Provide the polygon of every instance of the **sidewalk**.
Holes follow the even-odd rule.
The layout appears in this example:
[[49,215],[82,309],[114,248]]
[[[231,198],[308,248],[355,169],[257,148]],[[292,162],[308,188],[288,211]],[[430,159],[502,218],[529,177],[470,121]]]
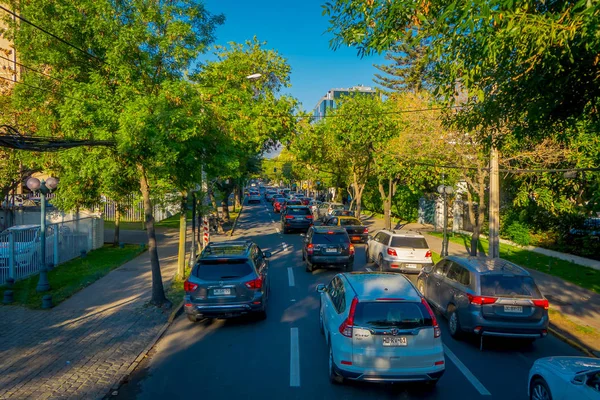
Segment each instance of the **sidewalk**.
[[[527,268],[540,290],[549,301],[552,309],[557,310],[570,320],[578,325],[591,327],[600,333],[600,295],[557,277]],[[442,239],[435,236],[428,235],[427,231],[432,229],[422,224],[410,223],[400,229],[404,231],[419,231],[426,239],[433,252],[441,253]],[[448,245],[448,254],[467,257],[469,255],[467,249],[463,246],[450,241]],[[363,219],[370,229],[376,231],[384,228],[384,220],[373,217]],[[600,347],[595,345],[594,351],[599,352]]]
[[[145,253],[116,269],[51,310],[32,310],[11,306],[0,306],[0,399],[41,399],[56,398],[99,399],[106,395],[144,349],[151,343],[167,322],[169,311],[144,306],[151,296],[151,274],[149,254]],[[157,233],[163,280],[165,287],[177,271],[178,229]],[[137,243],[145,242],[145,232],[122,231],[122,237]]]

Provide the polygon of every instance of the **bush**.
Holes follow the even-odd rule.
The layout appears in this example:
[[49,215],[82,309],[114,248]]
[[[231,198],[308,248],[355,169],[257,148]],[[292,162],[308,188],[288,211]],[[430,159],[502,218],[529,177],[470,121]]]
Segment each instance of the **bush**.
[[519,245],[524,246],[528,246],[531,242],[531,237],[530,232],[528,226],[518,221],[513,221],[505,228],[503,234],[510,240]]

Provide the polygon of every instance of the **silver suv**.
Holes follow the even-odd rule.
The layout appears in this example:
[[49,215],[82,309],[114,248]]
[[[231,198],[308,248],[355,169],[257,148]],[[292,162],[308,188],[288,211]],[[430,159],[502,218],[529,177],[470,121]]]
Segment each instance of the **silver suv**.
[[388,273],[357,273],[340,273],[327,285],[319,284],[316,291],[320,293],[319,319],[321,331],[324,335],[329,349],[329,377],[332,382],[341,383],[343,379],[382,382],[422,381],[433,387],[445,371],[445,361],[440,329],[433,312],[427,302],[409,280],[404,275]]
[[367,244],[366,255],[366,263],[376,261],[380,271],[390,271],[406,273],[419,273],[422,268],[428,266],[433,266],[432,253],[426,240],[422,235],[410,232],[402,232],[391,230],[381,230],[376,234],[374,238],[370,237]]
[[264,319],[266,315],[270,289],[269,278],[269,263],[267,259],[271,256],[270,252],[263,252],[253,241],[231,241],[218,243],[209,243],[197,260],[188,279],[184,283],[185,294],[184,299],[184,309],[189,321],[196,322],[202,317],[221,318],[238,316],[253,313]]
[[432,267],[425,268],[418,277],[417,286],[430,303],[448,317],[450,334],[456,338],[467,332],[478,335],[520,338],[532,341],[547,335],[549,302],[540,292],[530,274],[524,269],[505,260],[482,257],[464,257],[449,256]]

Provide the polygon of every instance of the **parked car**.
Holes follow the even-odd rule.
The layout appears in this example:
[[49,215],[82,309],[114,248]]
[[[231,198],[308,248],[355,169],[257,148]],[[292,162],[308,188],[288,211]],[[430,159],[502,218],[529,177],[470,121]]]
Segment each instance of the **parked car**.
[[549,303],[539,290],[530,274],[524,269],[514,264],[499,258],[449,256],[439,262],[433,267],[424,268],[418,278],[417,286],[430,303],[448,318],[450,334],[456,338],[468,333],[484,336],[511,337],[524,339],[532,341],[547,336]]
[[285,234],[293,230],[299,230],[306,231],[314,224],[314,218],[308,206],[295,206],[289,205],[281,214],[281,231]]
[[[17,225],[4,230],[0,235],[0,274],[8,278],[8,271],[10,264],[10,249],[9,234],[13,236],[14,250],[14,265],[16,269],[31,271],[39,267],[41,260],[40,225]],[[54,237],[50,234],[47,238],[49,243]]]
[[312,226],[305,235],[302,252],[302,260],[306,262],[306,271],[310,272],[319,267],[327,267],[332,266],[345,268],[346,271],[351,271],[353,267],[355,253],[355,249],[345,229],[337,227]]
[[184,310],[189,320],[195,322],[204,317],[215,318],[222,318],[233,317],[248,314],[254,314],[261,318],[266,318],[270,290],[269,277],[269,264],[268,259],[271,255],[269,251],[263,252],[253,241],[228,241],[230,242],[209,243],[197,260],[188,278],[184,283],[185,294],[184,299]]
[[341,383],[344,379],[351,380],[377,382],[401,382],[414,381],[423,382],[429,386],[434,386],[445,372],[445,360],[440,328],[433,312],[427,302],[408,279],[402,275],[389,273],[361,273],[340,273],[327,285],[319,284],[316,291],[320,293],[319,324],[329,350],[329,365],[328,372],[330,380],[335,383]]
[[575,399],[579,400],[590,399],[600,399],[600,361],[598,358],[580,357],[547,357],[536,360],[530,370],[528,384],[528,395],[531,400],[568,400]]
[[347,232],[352,242],[367,243],[369,235],[369,231],[367,227],[358,219],[353,217],[343,216],[334,216],[328,220],[325,224],[327,226],[340,226],[344,228]]
[[333,210],[344,210],[345,206],[343,204],[339,203],[328,203],[328,207],[323,216],[322,217],[322,221],[324,222],[328,220],[332,215]]
[[260,193],[257,191],[250,191],[247,197],[248,204],[253,203],[260,203],[262,198],[261,197]]
[[428,266],[433,266],[432,253],[426,240],[423,235],[411,232],[405,232],[390,230],[381,230],[376,234],[374,238],[368,240],[366,252],[366,259],[367,263],[375,261],[378,266],[380,271],[390,271],[406,273],[419,273],[422,268]]

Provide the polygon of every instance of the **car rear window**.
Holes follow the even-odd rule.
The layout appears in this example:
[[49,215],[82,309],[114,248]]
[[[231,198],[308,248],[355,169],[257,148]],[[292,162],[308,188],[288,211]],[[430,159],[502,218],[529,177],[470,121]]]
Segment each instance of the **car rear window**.
[[204,280],[221,280],[234,279],[246,276],[253,272],[253,267],[249,264],[248,260],[242,259],[227,260],[213,259],[208,260],[201,260],[196,266],[194,275],[198,278]]
[[344,232],[336,232],[331,234],[325,233],[315,233],[312,238],[312,244],[334,244],[349,243],[349,239],[348,235]]
[[503,296],[518,297],[524,297],[541,298],[542,296],[532,277],[526,276],[498,275],[481,275],[481,295],[499,297]]
[[301,205],[301,201],[297,200],[288,200],[287,203],[287,205]]
[[287,213],[291,215],[310,215],[311,213],[309,209],[307,208],[290,208]]
[[380,327],[382,328],[393,327],[401,329],[412,329],[427,326],[432,326],[432,320],[430,314],[422,303],[411,302],[377,301],[375,302],[366,302],[357,304],[354,320],[355,326],[370,327]]
[[362,225],[360,221],[357,219],[354,218],[350,219],[340,219],[340,225],[343,226],[349,226]]
[[402,237],[396,236],[392,238],[391,247],[400,247],[420,249],[425,249],[429,248],[428,244],[424,238],[406,237]]

